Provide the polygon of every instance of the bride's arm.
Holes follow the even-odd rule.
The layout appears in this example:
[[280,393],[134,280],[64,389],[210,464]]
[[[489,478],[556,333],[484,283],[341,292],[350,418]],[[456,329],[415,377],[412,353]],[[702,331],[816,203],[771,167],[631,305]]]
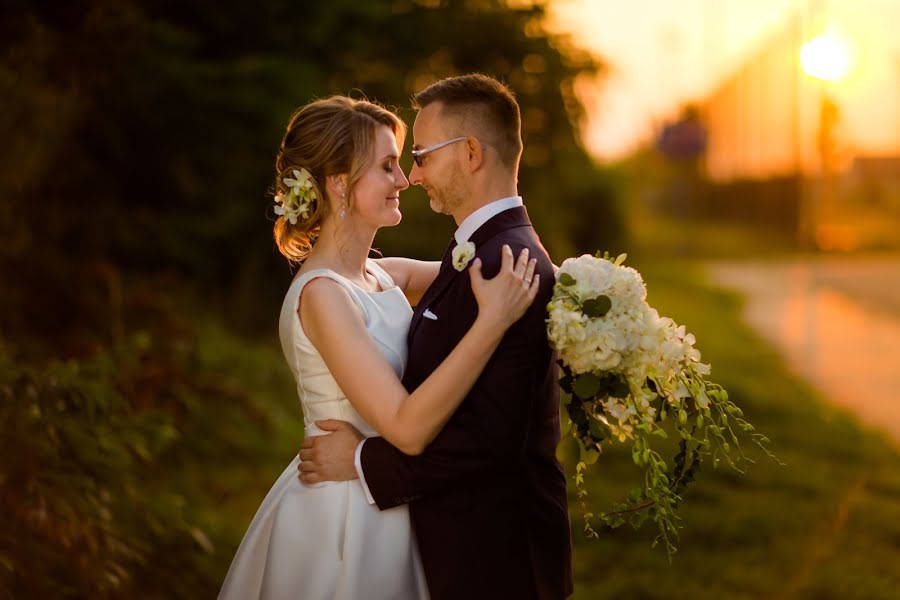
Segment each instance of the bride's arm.
[[374,259],[377,264],[383,268],[403,291],[411,305],[415,306],[420,301],[421,297],[437,276],[440,266],[440,261],[423,261],[399,257],[388,257],[390,258]]
[[317,278],[307,284],[301,296],[299,313],[304,330],[323,358],[331,373],[358,413],[390,443],[407,455],[420,454],[434,438],[470,390],[509,327],[519,319],[536,295],[539,277],[526,286],[522,280],[532,280],[534,262],[520,258],[513,270],[511,250],[505,248],[504,267],[494,279],[487,281],[481,278],[480,264],[473,263],[471,270],[473,292],[479,300],[479,313],[473,325],[444,362],[411,394],[407,392],[366,329],[361,312],[345,289],[331,279]]

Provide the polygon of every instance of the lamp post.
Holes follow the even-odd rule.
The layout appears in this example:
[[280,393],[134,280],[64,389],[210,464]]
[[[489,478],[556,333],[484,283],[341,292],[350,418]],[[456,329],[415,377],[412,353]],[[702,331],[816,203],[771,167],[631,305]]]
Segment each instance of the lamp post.
[[800,62],[804,73],[818,82],[819,92],[819,114],[816,145],[819,154],[821,171],[818,190],[804,198],[802,246],[815,250],[819,248],[818,230],[819,210],[834,200],[834,184],[836,151],[835,136],[835,129],[840,117],[840,109],[833,97],[829,86],[846,76],[850,66],[850,54],[846,45],[834,33],[824,33],[815,37],[803,44],[800,53]]
[[[897,97],[900,98],[900,54],[897,54],[895,58],[896,73],[897,89],[898,94]],[[897,107],[897,152],[900,156],[900,107]]]

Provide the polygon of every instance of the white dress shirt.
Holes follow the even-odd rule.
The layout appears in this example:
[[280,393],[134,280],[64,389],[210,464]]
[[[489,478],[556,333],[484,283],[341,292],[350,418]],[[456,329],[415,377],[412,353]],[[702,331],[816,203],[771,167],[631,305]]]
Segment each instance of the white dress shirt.
[[[477,230],[489,220],[501,212],[524,205],[521,196],[512,196],[490,202],[476,210],[466,217],[454,233],[454,237],[458,245],[465,243]],[[358,444],[355,453],[354,463],[361,484],[365,492],[369,504],[374,504],[375,502],[367,485],[361,465],[361,452],[365,439]]]

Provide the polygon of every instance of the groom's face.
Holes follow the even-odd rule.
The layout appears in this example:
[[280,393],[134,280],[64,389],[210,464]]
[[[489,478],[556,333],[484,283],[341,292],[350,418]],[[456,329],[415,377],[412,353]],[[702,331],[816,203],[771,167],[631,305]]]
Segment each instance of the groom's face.
[[[421,166],[414,162],[409,175],[410,183],[423,187],[429,197],[431,209],[436,212],[454,216],[465,199],[465,177],[460,153],[465,151],[465,140],[438,149],[423,156]],[[436,102],[423,107],[417,115],[413,128],[414,148],[421,149],[449,140],[458,135],[449,132],[442,117],[442,105]]]

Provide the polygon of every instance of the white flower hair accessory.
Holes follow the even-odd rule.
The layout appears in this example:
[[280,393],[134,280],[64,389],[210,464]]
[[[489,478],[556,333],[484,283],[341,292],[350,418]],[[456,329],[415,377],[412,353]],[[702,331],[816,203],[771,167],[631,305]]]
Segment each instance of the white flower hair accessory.
[[470,241],[456,246],[452,251],[452,264],[457,271],[463,271],[475,255],[476,247],[474,243]]
[[289,188],[285,194],[276,195],[273,200],[280,205],[273,208],[276,214],[284,216],[292,225],[296,225],[298,218],[308,218],[312,212],[314,204],[318,197],[313,184],[313,178],[309,171],[302,167],[292,171],[294,178],[284,178],[283,182]]

